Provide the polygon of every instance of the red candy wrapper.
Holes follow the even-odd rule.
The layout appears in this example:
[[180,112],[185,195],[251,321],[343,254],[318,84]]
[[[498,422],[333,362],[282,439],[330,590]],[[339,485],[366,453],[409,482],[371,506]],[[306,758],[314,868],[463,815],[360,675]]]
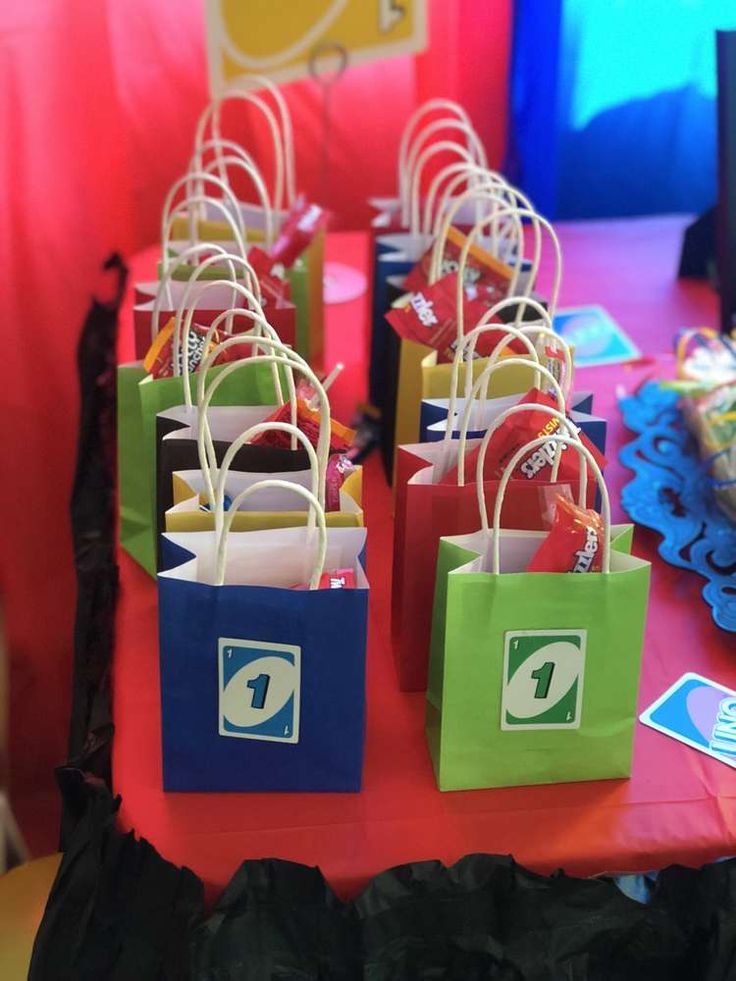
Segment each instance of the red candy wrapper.
[[[438,362],[452,362],[457,344],[457,273],[451,273],[419,292],[411,293],[405,305],[391,309],[385,317],[402,338],[419,342],[438,351]],[[488,310],[488,304],[479,300],[464,298],[464,321],[465,333],[469,332]],[[476,345],[475,357],[488,357],[498,343],[509,337],[506,332],[499,330],[481,334]],[[525,351],[516,339],[508,346],[511,351]]]
[[317,234],[326,223],[327,217],[326,212],[316,204],[309,204],[304,197],[300,196],[292,210],[286,218],[276,241],[271,251],[272,264],[279,262],[290,268],[296,260],[306,249]]
[[[510,460],[521,447],[539,437],[555,435],[560,427],[559,421],[543,411],[530,411],[513,415],[504,420],[494,434],[489,443],[484,464],[484,480],[500,479]],[[537,479],[543,481],[550,481],[557,445],[549,443],[530,451],[527,457],[522,459],[513,472],[512,477],[516,479]],[[575,485],[580,473],[581,459],[578,452],[565,447],[562,452],[558,474],[558,481]],[[536,404],[557,408],[557,402],[553,397],[537,389],[532,389],[516,404]],[[578,432],[578,437],[601,469],[605,466],[606,460],[584,433]],[[475,474],[480,447],[476,447],[465,456],[465,474]],[[453,484],[457,482],[457,465],[440,480],[441,484]]]
[[567,382],[565,356],[562,350],[545,345],[543,355],[540,359],[541,363],[548,369],[563,390]]
[[[487,306],[491,306],[508,295],[510,285],[513,275],[513,269],[475,243],[470,248],[464,268],[463,279],[464,288],[469,297],[483,301]],[[467,236],[456,227],[451,226],[448,233],[441,262],[440,278],[458,272],[460,258]],[[432,246],[407,275],[405,285],[406,291],[417,292],[424,291],[429,284],[429,275],[433,250]]]
[[329,512],[340,511],[340,490],[347,477],[355,471],[355,467],[348,457],[343,454],[333,454],[328,461],[326,473],[325,502],[325,510]]
[[256,246],[251,246],[248,251],[248,260],[260,282],[264,276],[270,275],[276,262],[268,252]]
[[[296,425],[307,437],[313,446],[317,446],[319,435],[320,413],[310,408],[306,399],[302,397],[298,386]],[[330,452],[343,453],[349,448],[355,435],[354,431],[331,418],[330,423]],[[260,433],[251,442],[255,444],[286,448],[291,445],[291,438],[287,431],[274,430]],[[291,406],[288,402],[278,407],[264,422],[291,422]]]
[[601,554],[604,531],[602,518],[597,512],[580,507],[566,497],[557,495],[555,513],[551,529],[533,556],[527,568],[528,572],[549,572],[572,573],[601,572]]
[[[173,377],[175,317],[171,317],[161,329],[154,339],[143,361],[144,368],[155,379]],[[186,371],[191,373],[196,371],[204,358],[218,344],[225,338],[220,331],[215,331],[205,351],[205,341],[209,328],[198,324],[192,324],[189,331],[186,358]],[[225,349],[214,363],[220,364],[232,360],[237,356],[231,349]],[[182,360],[183,349],[179,351],[179,370],[183,371]]]
[[570,485],[557,483],[553,485],[541,485],[539,489],[539,496],[540,512],[542,519],[543,526],[548,530],[552,527],[555,517],[558,497],[563,497],[569,501],[574,503],[574,497]]
[[[320,578],[318,588],[321,589],[348,589],[355,588],[355,575],[353,569],[339,569],[334,571],[323,573]],[[305,590],[309,589],[309,584],[299,584],[289,588],[296,590]]]
[[280,277],[273,271],[278,262],[267,252],[256,246],[252,246],[248,253],[248,259],[258,279],[263,297],[267,300],[271,299],[281,301],[291,299],[291,289],[289,281]]

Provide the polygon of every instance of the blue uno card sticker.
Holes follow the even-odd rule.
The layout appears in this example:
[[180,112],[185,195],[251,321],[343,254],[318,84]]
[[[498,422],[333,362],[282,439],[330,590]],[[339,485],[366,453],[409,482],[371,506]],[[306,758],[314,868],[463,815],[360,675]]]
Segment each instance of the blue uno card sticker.
[[686,673],[651,706],[640,715],[640,722],[687,745],[699,750],[732,767],[736,767],[736,694],[733,690],[693,673]]
[[640,358],[641,353],[633,342],[603,308],[598,306],[588,306],[557,311],[554,318],[554,330],[575,348],[574,359],[578,367],[624,362]]
[[300,694],[301,682],[301,649],[296,646],[237,639],[220,638],[218,652],[218,678],[219,734],[223,736],[275,742],[297,743],[299,739]]

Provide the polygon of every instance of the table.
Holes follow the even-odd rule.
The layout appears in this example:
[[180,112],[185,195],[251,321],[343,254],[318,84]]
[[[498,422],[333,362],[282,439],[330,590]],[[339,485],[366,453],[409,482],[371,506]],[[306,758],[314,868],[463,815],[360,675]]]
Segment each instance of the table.
[[[114,788],[123,798],[119,821],[149,839],[169,861],[191,866],[214,893],[226,883],[243,858],[273,856],[319,866],[339,895],[351,896],[381,869],[408,861],[437,858],[449,864],[471,851],[510,853],[522,864],[545,874],[561,866],[574,875],[647,870],[676,862],[696,865],[736,851],[736,772],[645,727],[637,727],[633,776],[628,780],[441,794],[436,789],[424,737],[424,696],[397,691],[389,637],[391,541],[390,497],[376,453],[367,460],[365,478],[371,592],[368,663],[368,714],[364,790],[354,795],[164,794],[161,789],[159,693],[155,583],[123,553],[119,554],[122,582],[114,672]],[[672,335],[679,326],[716,322],[716,297],[704,283],[678,283],[674,278],[684,217],[559,225],[566,268],[562,290],[562,305],[601,303],[646,353],[638,364],[580,370],[577,387],[596,391],[596,412],[609,417],[609,478],[616,520],[622,520],[618,497],[629,475],[617,461],[617,451],[627,439],[616,405],[617,392],[630,391],[645,378],[672,372]],[[686,670],[693,670],[736,687],[736,641],[711,623],[697,577],[666,565],[656,557],[656,536],[638,529],[634,551],[653,562],[651,598],[640,697],[643,709]],[[365,384],[366,298],[327,310],[328,364],[341,359],[348,366],[331,393],[336,416],[347,420]],[[365,267],[369,240],[362,233],[341,233],[328,239],[328,257]],[[131,281],[151,277],[155,253],[154,249],[134,260]],[[122,321],[121,357],[130,356],[129,310]]]

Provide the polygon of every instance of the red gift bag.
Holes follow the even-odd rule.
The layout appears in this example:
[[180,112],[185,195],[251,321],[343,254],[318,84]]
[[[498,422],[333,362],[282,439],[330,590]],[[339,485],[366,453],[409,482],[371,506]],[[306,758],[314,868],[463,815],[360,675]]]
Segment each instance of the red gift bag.
[[[458,483],[441,483],[450,468],[456,468],[459,453],[475,454],[483,440],[445,437],[444,441],[400,446],[397,453],[392,606],[392,634],[394,654],[400,689],[408,691],[424,690],[426,686],[438,542],[441,536],[471,533],[477,529],[478,500],[474,476],[466,484],[464,475],[458,475]],[[556,480],[556,474],[541,473],[533,479],[511,479],[504,509],[504,527],[526,530],[541,530],[547,527],[548,514],[556,492],[571,490],[569,482]],[[543,413],[567,429],[570,438],[575,438],[575,428],[565,419],[562,395],[550,372],[540,366],[540,373],[557,386],[557,409],[534,403],[515,412]],[[511,359],[489,366],[476,382],[475,392],[480,391],[489,376],[508,365],[515,366],[520,359]],[[489,509],[495,503],[500,481],[494,479],[483,482]],[[506,412],[500,410],[490,429],[501,428],[506,418]],[[588,487],[589,507],[594,503],[595,486]]]
[[[174,316],[193,306],[197,323],[207,328],[224,310],[259,306],[283,344],[293,347],[296,340],[296,310],[288,297],[288,283],[272,276],[257,276],[249,261],[240,256],[228,254],[223,247],[212,244],[200,243],[185,250],[163,271],[154,296],[134,307],[134,325],[136,358],[143,359],[158,331]],[[195,267],[190,278],[185,281],[174,279],[176,269],[205,250],[209,255]],[[207,278],[207,272],[215,267],[231,274],[232,280]],[[237,320],[232,332],[247,330],[248,326]]]

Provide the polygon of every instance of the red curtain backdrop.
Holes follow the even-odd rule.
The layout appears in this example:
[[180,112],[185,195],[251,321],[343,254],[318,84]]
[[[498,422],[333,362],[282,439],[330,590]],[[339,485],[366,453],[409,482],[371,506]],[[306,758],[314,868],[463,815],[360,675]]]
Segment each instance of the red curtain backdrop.
[[[161,205],[168,185],[186,169],[197,117],[208,99],[202,0],[125,0],[5,0],[0,6],[0,185],[6,194],[0,213],[0,295],[3,299],[5,379],[0,396],[1,494],[0,597],[5,609],[11,664],[11,761],[13,790],[25,817],[53,787],[52,767],[65,757],[75,592],[68,509],[74,463],[78,404],[75,353],[78,334],[102,261],[114,248],[128,254],[156,239]],[[430,48],[423,55],[350,68],[332,90],[328,205],[337,227],[363,227],[368,219],[367,197],[396,191],[395,159],[401,128],[415,105],[441,95],[463,102],[485,143],[492,166],[501,164],[505,142],[511,0],[429,0]],[[299,187],[318,199],[321,185],[322,91],[311,79],[286,88],[294,122]],[[35,836],[30,826],[31,843],[49,849],[54,840]],[[252,139],[244,127],[241,140]]]

